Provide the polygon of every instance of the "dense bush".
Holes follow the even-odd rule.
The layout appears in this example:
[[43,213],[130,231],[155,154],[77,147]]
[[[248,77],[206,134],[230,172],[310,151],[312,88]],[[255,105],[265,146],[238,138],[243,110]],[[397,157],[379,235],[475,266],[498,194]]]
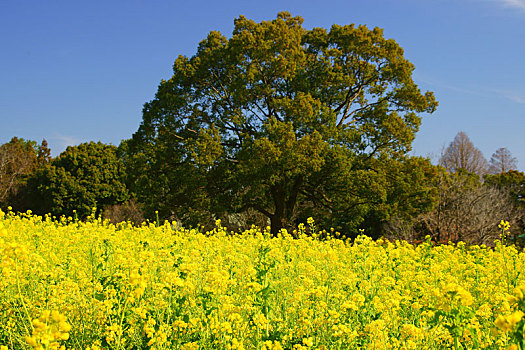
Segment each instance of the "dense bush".
[[24,190],[25,199],[22,206],[15,208],[21,210],[30,209],[37,213],[42,214],[50,213],[57,216],[65,215],[77,217],[83,219],[90,215],[94,209],[99,213],[107,206],[122,203],[130,198],[129,192],[125,184],[125,171],[123,161],[117,157],[117,147],[100,143],[89,142],[69,147],[45,166],[38,168],[30,178]]

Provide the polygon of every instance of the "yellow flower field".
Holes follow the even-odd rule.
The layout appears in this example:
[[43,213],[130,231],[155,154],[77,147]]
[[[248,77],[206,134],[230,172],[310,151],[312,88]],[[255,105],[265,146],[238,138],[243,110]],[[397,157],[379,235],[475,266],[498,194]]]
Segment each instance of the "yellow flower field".
[[154,223],[136,229],[124,223],[116,226],[94,219],[84,223],[64,219],[57,221],[28,214],[21,216],[0,212],[0,349],[357,349],[518,349],[522,348],[525,304],[524,253],[499,241],[494,248],[456,244],[433,246],[430,241],[416,246],[405,242],[373,241],[362,235],[352,243],[330,238],[327,232],[314,233],[318,238],[306,237],[304,231],[314,232],[313,220],[306,228],[301,225],[298,232],[277,238],[255,228],[239,235],[226,232],[219,224],[216,229],[205,234],[192,230],[174,230],[169,223],[157,227]]

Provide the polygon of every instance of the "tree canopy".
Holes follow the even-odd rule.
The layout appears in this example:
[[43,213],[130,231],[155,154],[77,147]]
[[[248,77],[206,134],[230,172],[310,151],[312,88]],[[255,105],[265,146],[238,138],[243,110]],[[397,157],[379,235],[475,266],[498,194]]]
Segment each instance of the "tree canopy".
[[47,165],[37,170],[29,180],[25,190],[27,198],[25,205],[40,214],[71,215],[76,212],[79,218],[84,218],[91,214],[94,207],[100,212],[104,206],[123,202],[129,199],[129,193],[125,185],[124,163],[117,156],[117,147],[101,143],[90,142],[74,146],[70,146]]
[[[394,178],[403,165],[421,121],[421,113],[434,111],[437,105],[432,92],[422,93],[411,77],[414,67],[404,56],[403,50],[394,40],[384,38],[382,29],[351,25],[334,25],[328,30],[321,28],[306,29],[302,27],[303,19],[282,11],[274,20],[257,23],[242,16],[235,20],[233,33],[230,39],[213,30],[199,45],[193,57],[178,56],[173,66],[173,77],[161,82],[154,99],[145,104],[141,126],[123,149],[128,166],[134,169],[130,181],[139,198],[155,198],[161,214],[181,216],[183,212],[205,210],[216,215],[253,209],[269,217],[273,234],[311,213],[329,213],[333,224],[354,228],[371,215],[388,215],[399,203],[391,203]],[[413,183],[405,192],[408,200],[424,189]],[[408,167],[415,177],[431,175],[425,168]],[[422,204],[404,203],[411,208]]]
[[510,170],[506,172],[501,172],[497,174],[489,174],[484,177],[485,183],[495,186],[503,190],[509,191],[517,204],[522,205],[525,209],[525,173],[515,170]]

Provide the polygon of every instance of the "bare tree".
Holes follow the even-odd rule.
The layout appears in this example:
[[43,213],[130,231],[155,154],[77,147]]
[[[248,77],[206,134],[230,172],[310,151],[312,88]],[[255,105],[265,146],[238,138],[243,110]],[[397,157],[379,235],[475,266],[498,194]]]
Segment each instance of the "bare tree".
[[494,240],[498,239],[501,232],[498,228],[498,224],[502,219],[507,220],[511,223],[511,236],[516,237],[519,233],[520,228],[525,216],[525,211],[516,204],[509,192],[491,185],[483,184],[478,177],[471,175],[458,173],[460,174],[445,174],[441,177],[436,185],[439,192],[439,200],[432,211],[421,215],[409,222],[404,221],[398,218],[393,218],[385,227],[385,235],[390,238],[402,238],[414,241],[420,241],[427,235],[437,242],[453,242],[464,241],[471,244],[481,244],[492,245]]
[[14,204],[13,201],[16,201],[19,190],[26,177],[36,169],[39,165],[43,165],[50,160],[50,151],[47,146],[47,142],[44,138],[41,145],[37,146],[36,142],[14,137],[9,142],[0,146],[0,207],[6,207]]
[[132,199],[122,204],[116,204],[110,205],[105,207],[102,215],[104,218],[109,219],[111,223],[116,224],[126,221],[130,222],[137,226],[138,226],[145,221],[143,213],[141,204],[134,199]]
[[20,180],[22,176],[33,171],[37,163],[37,157],[32,143],[13,137],[11,141],[0,146],[0,205],[5,206],[8,199],[11,196],[17,191]]
[[508,194],[495,188],[482,185],[470,186],[465,179],[455,178],[453,182],[448,184],[443,190],[441,201],[433,212],[423,215],[419,218],[420,226],[438,240],[445,241],[463,241],[473,244],[484,244],[491,245],[499,236],[497,225],[502,218],[514,221],[518,220],[519,214]]
[[458,170],[462,170],[480,175],[486,174],[487,166],[487,162],[481,151],[473,145],[466,133],[460,131],[446,149],[440,159],[439,164],[451,172],[457,172]]
[[499,148],[491,157],[489,165],[489,170],[488,170],[490,174],[497,174],[509,171],[510,170],[517,170],[517,162],[516,158],[512,156],[511,152],[506,148]]

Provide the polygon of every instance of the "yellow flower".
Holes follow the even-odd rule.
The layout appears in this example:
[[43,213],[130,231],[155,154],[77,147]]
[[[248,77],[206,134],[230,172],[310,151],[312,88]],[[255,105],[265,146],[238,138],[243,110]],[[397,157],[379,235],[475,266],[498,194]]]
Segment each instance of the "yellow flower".
[[69,332],[71,329],[71,325],[67,323],[66,317],[55,310],[44,310],[39,317],[32,321],[33,327],[33,332],[31,336],[25,338],[27,344],[34,348],[38,349],[45,347],[53,350],[57,350],[61,348],[60,341],[69,340]]
[[[1,350],[24,348],[57,350],[69,343],[77,349],[101,350],[103,341],[111,347],[129,348],[138,339],[144,337],[153,349],[171,348],[167,344],[186,350],[196,350],[203,347],[237,350],[259,347],[266,350],[350,348],[381,349],[431,349],[448,347],[454,339],[443,325],[447,322],[438,311],[457,310],[458,322],[470,330],[460,335],[466,348],[471,348],[476,337],[481,348],[504,349],[517,342],[524,315],[525,286],[519,287],[509,296],[506,284],[501,281],[503,260],[512,262],[511,279],[525,274],[523,252],[509,245],[497,250],[482,246],[470,247],[466,244],[413,245],[403,241],[374,240],[363,235],[354,240],[315,240],[310,237],[308,225],[315,224],[312,218],[300,226],[292,238],[274,238],[255,226],[240,234],[225,234],[226,228],[215,229],[205,234],[198,229],[185,229],[170,225],[117,226],[94,219],[82,223],[10,213],[0,216],[0,298],[7,308],[0,318],[1,330],[19,340],[0,346]],[[29,334],[15,315],[26,308],[32,317]],[[268,256],[263,261],[259,256],[260,247],[269,247]],[[269,341],[267,336],[282,333],[280,341]],[[268,260],[274,265],[266,270],[261,268]],[[90,336],[81,329],[100,330]],[[23,287],[21,298],[16,283]],[[511,227],[504,221],[501,230]]]
[[501,315],[497,317],[495,321],[495,325],[502,330],[502,331],[507,332],[511,331],[517,323],[521,320],[524,315],[524,313],[523,312],[518,310],[509,315],[505,316]]
[[312,347],[314,342],[314,341],[313,337],[309,337],[307,338],[303,338],[302,341],[303,344],[308,347]]
[[519,311],[516,311],[507,317],[508,321],[513,325],[517,323],[521,320],[524,315],[524,313],[523,312],[518,310]]
[[510,223],[508,221],[502,220],[501,220],[500,224],[497,226],[504,231],[508,231],[510,228]]

